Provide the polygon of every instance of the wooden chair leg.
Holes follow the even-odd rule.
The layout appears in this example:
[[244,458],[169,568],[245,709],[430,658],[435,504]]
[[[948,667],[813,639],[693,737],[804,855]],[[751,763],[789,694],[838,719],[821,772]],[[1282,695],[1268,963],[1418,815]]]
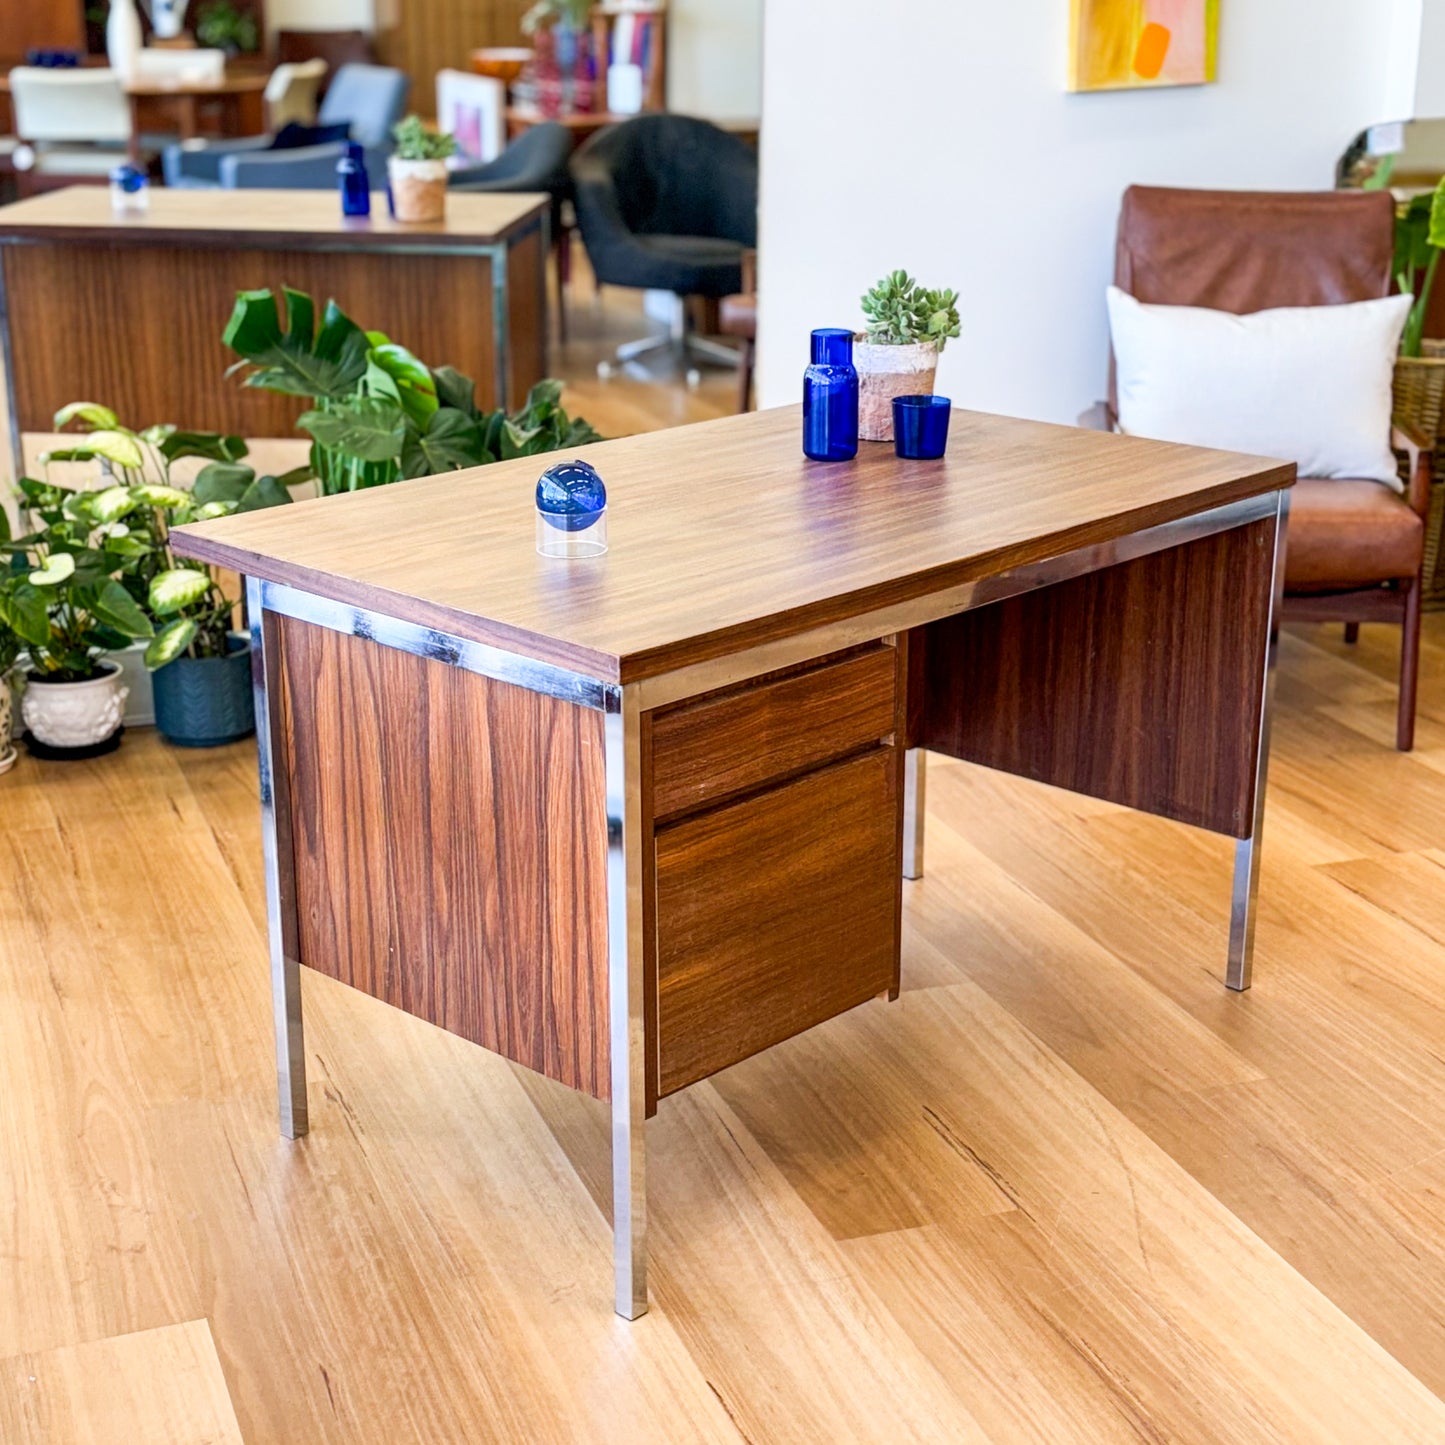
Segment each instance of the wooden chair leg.
[[1359,632],[1359,624],[1356,622],[1347,622],[1344,626],[1344,640],[1346,644],[1353,645],[1358,642]]
[[739,355],[738,376],[739,380],[738,403],[738,413],[744,413],[751,409],[754,373],[755,343],[751,338],[745,338],[741,343]]
[[1416,718],[1422,590],[1419,578],[1408,583],[1406,591],[1402,641],[1399,707],[1397,722],[1397,748],[1401,751],[1409,751],[1413,748]]

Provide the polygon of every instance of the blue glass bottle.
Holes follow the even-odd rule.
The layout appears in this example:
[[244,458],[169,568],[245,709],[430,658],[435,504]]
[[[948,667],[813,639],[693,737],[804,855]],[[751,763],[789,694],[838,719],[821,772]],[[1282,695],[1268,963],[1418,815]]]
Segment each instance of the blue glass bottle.
[[347,142],[344,155],[336,164],[343,216],[365,217],[370,215],[371,203],[369,180],[365,165],[363,148],[358,142]]
[[805,372],[803,406],[803,451],[808,458],[824,461],[845,461],[856,457],[858,447],[859,415],[859,378],[853,363],[853,332],[843,328],[823,328],[812,331],[811,344],[812,363]]

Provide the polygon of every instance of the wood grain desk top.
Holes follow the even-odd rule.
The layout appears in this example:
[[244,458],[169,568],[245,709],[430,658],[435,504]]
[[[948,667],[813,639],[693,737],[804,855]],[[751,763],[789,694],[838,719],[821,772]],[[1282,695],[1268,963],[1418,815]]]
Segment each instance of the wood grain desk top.
[[810,463],[800,452],[800,409],[791,407],[592,445],[576,451],[600,469],[609,489],[609,552],[602,558],[568,561],[538,557],[534,544],[534,488],[541,470],[559,457],[524,459],[187,527],[175,533],[177,550],[251,575],[588,673],[604,681],[629,682],[914,598],[1292,484],[1294,467],[1279,462],[956,410],[947,458],[934,462],[900,462],[889,445],[866,443],[851,464]]
[[[264,91],[270,79],[269,72],[252,70],[228,72],[220,80],[206,79],[188,79],[178,75],[155,75],[136,77],[124,86],[127,95],[141,97],[184,95],[202,97],[219,95],[246,94]],[[0,94],[10,94],[12,89],[8,70],[0,74]]]
[[502,241],[526,227],[551,204],[543,193],[448,194],[446,219],[439,223],[401,224],[389,218],[383,197],[374,200],[374,214],[368,218],[343,218],[335,190],[193,190],[152,187],[148,212],[139,216],[115,217],[106,187],[73,186],[0,207],[0,242],[16,239],[177,245],[269,249],[287,246],[366,248],[371,245],[463,248]]

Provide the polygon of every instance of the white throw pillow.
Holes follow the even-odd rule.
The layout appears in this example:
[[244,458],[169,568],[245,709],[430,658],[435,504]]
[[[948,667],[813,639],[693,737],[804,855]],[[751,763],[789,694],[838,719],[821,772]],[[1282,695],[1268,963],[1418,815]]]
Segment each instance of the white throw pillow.
[[1106,294],[1116,364],[1119,430],[1128,434],[1294,461],[1301,477],[1373,479],[1402,491],[1391,450],[1392,376],[1400,338],[1412,300],[1408,294],[1353,304],[1267,310],[1243,316],[1208,309],[1144,304],[1112,285]]

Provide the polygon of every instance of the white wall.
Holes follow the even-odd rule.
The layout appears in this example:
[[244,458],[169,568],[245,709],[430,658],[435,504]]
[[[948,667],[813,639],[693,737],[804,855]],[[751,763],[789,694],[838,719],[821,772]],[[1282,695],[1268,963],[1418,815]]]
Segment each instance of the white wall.
[[888,268],[907,266],[927,284],[958,289],[964,332],[942,358],[938,388],[968,407],[1069,422],[1104,392],[1107,350],[1103,290],[1110,277],[1119,196],[1130,182],[1229,188],[1330,188],[1339,152],[1364,125],[1395,115],[1401,45],[1413,51],[1420,35],[1394,23],[1397,0],[1223,0],[1218,84],[1184,89],[1071,95],[1064,91],[1069,0],[828,0],[824,20],[818,0],[766,0],[760,262],[760,398],[768,406],[795,399],[812,326],[859,324],[857,295]]
[[763,0],[672,0],[668,13],[668,109],[719,120],[752,119],[758,117],[761,98]]
[[[377,28],[376,0],[267,0],[266,17],[268,30],[345,30],[358,29],[370,32]],[[407,3],[427,3],[427,0],[407,0]]]

